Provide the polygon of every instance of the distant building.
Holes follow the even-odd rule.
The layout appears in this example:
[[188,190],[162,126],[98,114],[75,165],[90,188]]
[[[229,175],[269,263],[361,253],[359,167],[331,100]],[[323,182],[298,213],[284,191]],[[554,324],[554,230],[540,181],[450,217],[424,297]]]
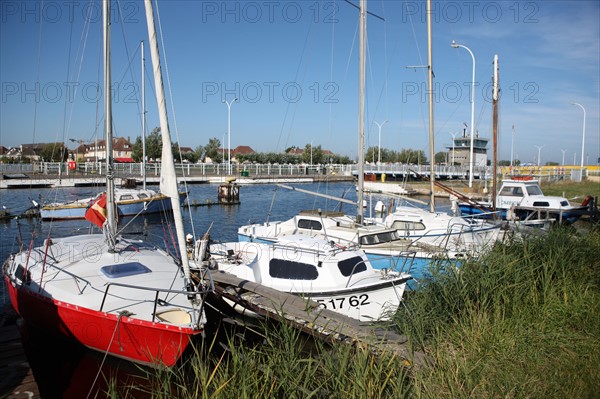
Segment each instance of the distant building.
[[[239,163],[239,160],[236,159],[237,155],[243,155],[252,154],[256,152],[250,147],[248,146],[239,146],[231,150],[231,161],[234,162]],[[219,148],[218,153],[222,154],[224,163],[228,158],[229,153],[227,148]],[[207,157],[205,162],[212,162],[212,160]]]
[[12,147],[6,150],[4,154],[7,158],[16,159],[16,160],[26,158],[33,162],[42,160],[42,155],[43,149],[47,146],[53,146],[57,148],[65,148],[64,143],[58,142],[56,143],[44,143],[26,144],[22,144],[16,147]]
[[[133,162],[132,153],[132,146],[128,138],[116,137],[112,139],[112,156],[115,162],[120,162],[124,163]],[[83,157],[85,161],[106,160],[106,140],[99,140],[95,143],[84,147],[85,153]]]
[[[448,161],[451,162],[454,160],[454,164],[464,165],[468,166],[470,162],[470,150],[471,136],[466,133],[466,129],[464,128],[462,137],[454,137],[452,145],[447,147],[448,151]],[[489,139],[479,137],[477,132],[473,142],[473,154],[474,152],[473,163],[474,167],[486,166],[488,161],[487,152],[487,147]]]

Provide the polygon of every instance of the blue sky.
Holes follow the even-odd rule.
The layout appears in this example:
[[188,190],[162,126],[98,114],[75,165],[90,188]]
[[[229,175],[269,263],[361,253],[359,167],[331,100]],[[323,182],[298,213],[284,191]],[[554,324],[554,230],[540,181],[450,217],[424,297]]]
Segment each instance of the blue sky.
[[[181,145],[195,147],[215,137],[226,143],[227,107],[221,100],[240,100],[231,106],[231,146],[248,145],[262,153],[310,143],[355,158],[357,154],[358,62],[358,10],[346,1],[185,1],[158,2],[175,113],[170,109],[171,131]],[[465,48],[451,49],[451,40],[471,48],[476,60],[475,127],[481,137],[492,138],[490,89],[494,53],[499,55],[501,92],[499,158],[509,159],[514,125],[514,157],[524,162],[536,162],[540,145],[541,162],[562,162],[564,151],[566,164],[581,162],[583,110],[571,102],[581,103],[586,110],[585,152],[591,164],[600,156],[600,1],[458,1],[434,2],[433,59],[436,89],[435,116],[435,152],[444,150],[451,138],[472,120],[470,98],[472,58]],[[0,143],[5,146],[41,142],[78,140],[92,142],[103,116],[102,106],[97,108],[101,35],[100,1],[1,1],[0,76],[1,85]],[[367,39],[366,147],[379,144],[377,122],[389,121],[381,129],[381,147],[397,150],[404,148],[429,150],[425,68],[405,68],[427,64],[427,33],[424,1],[368,1]],[[148,39],[142,1],[113,1],[113,79],[115,83],[114,120],[116,135],[134,138],[141,134],[139,91],[141,80],[139,41]],[[147,76],[147,118],[149,128],[159,125],[151,79]],[[86,10],[92,11],[90,24],[85,23]],[[148,47],[146,51],[147,71],[151,71]]]

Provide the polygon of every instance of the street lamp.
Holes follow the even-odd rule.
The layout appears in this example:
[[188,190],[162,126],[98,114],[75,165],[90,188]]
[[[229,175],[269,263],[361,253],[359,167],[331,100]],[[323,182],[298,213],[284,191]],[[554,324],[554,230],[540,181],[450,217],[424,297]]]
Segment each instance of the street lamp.
[[514,141],[515,127],[516,126],[512,125],[512,131],[511,148],[511,153],[510,166],[512,172],[513,162],[513,155]]
[[455,133],[449,132],[449,133],[452,137],[452,150],[451,165],[453,168],[454,164],[455,158],[454,159],[455,151],[455,136],[459,133]]
[[574,102],[570,104],[578,106],[583,110],[583,131],[582,140],[581,161],[581,165],[580,170],[581,168],[580,175],[580,181],[584,180],[583,179],[584,158],[585,137],[586,117],[586,111],[584,107],[580,104]]
[[227,132],[228,140],[227,138],[228,154],[228,174],[231,175],[231,164],[230,133],[230,122],[231,106],[234,102],[238,102],[238,98],[236,98],[230,102],[225,101],[227,100],[222,100],[222,102],[226,104],[228,108],[228,127]]
[[476,63],[474,55],[472,51],[467,47],[463,45],[457,43],[453,40],[450,47],[457,48],[461,47],[467,50],[470,54],[472,58],[472,79],[471,102],[471,123],[470,156],[469,179],[469,187],[472,187],[473,183],[473,179],[474,147],[474,115],[475,109],[474,105],[475,95],[475,71]]
[[382,163],[381,162],[381,128],[384,124],[388,122],[388,120],[386,120],[380,124],[378,122],[374,121],[374,123],[378,126],[379,132],[379,136],[378,153],[378,164]]
[[539,168],[540,164],[541,150],[541,149],[546,146],[544,145],[540,146],[534,145],[537,149],[538,147],[538,154],[537,165]]

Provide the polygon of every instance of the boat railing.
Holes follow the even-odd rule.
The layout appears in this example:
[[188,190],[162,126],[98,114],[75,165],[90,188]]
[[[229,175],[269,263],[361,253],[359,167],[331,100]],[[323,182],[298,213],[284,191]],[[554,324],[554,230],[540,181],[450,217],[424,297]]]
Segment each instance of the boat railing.
[[201,290],[190,291],[186,290],[179,290],[167,289],[152,287],[139,286],[127,284],[112,282],[106,284],[106,287],[100,307],[99,311],[102,312],[108,294],[111,287],[118,287],[146,291],[155,291],[153,314],[152,312],[152,322],[156,322],[156,313],[157,307],[160,303],[159,295],[162,293],[170,294],[185,295],[189,298],[194,296],[207,294],[214,291],[214,284],[212,278],[210,278],[210,284]]
[[345,288],[348,288],[353,277],[354,277],[356,268],[360,265],[366,263],[365,260],[366,259],[362,259],[356,263],[353,267],[349,276],[348,275],[348,280],[345,286]]
[[[47,268],[51,268],[56,269],[59,273],[63,273],[73,278],[79,292],[79,294],[83,294],[83,292],[87,286],[93,286],[88,280],[66,270],[62,267],[60,267],[53,263],[42,263],[42,269],[44,272]],[[43,277],[44,273],[42,273],[39,284],[41,290],[43,283]],[[85,283],[83,287],[80,287],[79,282],[82,281]],[[53,257],[51,258],[55,261],[58,261]],[[39,252],[42,253],[44,252]]]
[[337,253],[348,249],[352,247],[356,243],[348,243],[348,246],[339,244],[333,241],[326,241],[330,244],[330,248],[324,249],[320,246],[316,248],[303,246],[293,243],[280,243],[276,242],[271,245],[273,249],[290,250],[296,251],[301,253],[306,254],[321,256],[325,256]]

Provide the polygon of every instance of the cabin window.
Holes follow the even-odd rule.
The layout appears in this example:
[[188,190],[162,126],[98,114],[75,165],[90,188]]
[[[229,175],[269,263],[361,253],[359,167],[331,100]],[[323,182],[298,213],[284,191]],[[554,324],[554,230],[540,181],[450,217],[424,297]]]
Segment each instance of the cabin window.
[[567,201],[561,201],[560,204],[562,206],[569,206],[569,202]]
[[298,224],[298,228],[313,230],[322,230],[322,225],[319,221],[307,219],[299,219]]
[[124,194],[126,195],[121,195],[120,198],[121,201],[126,200],[132,200],[134,199],[133,195],[129,194]]
[[534,195],[543,195],[542,191],[541,190],[538,186],[527,186],[526,189],[528,194],[533,196]]
[[360,245],[369,245],[385,243],[400,239],[400,238],[396,231],[391,231],[375,234],[365,235],[360,237]]
[[149,197],[144,193],[139,193],[138,195],[139,199],[144,199]]
[[360,257],[357,256],[347,259],[338,262],[338,267],[343,276],[348,277],[354,274],[356,274],[367,270],[364,260]]
[[503,187],[499,194],[499,195],[506,196],[511,196],[512,194],[512,187]]
[[424,224],[420,222],[404,221],[394,221],[392,225],[392,228],[398,230],[425,230],[425,226]]
[[127,262],[129,263],[124,263],[106,266],[102,267],[100,270],[106,277],[111,278],[118,278],[136,275],[148,273],[151,273],[151,270],[142,264],[138,262]]
[[316,280],[318,277],[318,272],[315,265],[281,259],[272,258],[269,263],[269,275],[274,278],[277,278],[293,280]]
[[549,203],[544,201],[534,201],[533,206],[536,207],[549,207]]
[[516,196],[521,197],[523,196],[523,191],[521,187],[514,187],[512,192],[512,196]]

